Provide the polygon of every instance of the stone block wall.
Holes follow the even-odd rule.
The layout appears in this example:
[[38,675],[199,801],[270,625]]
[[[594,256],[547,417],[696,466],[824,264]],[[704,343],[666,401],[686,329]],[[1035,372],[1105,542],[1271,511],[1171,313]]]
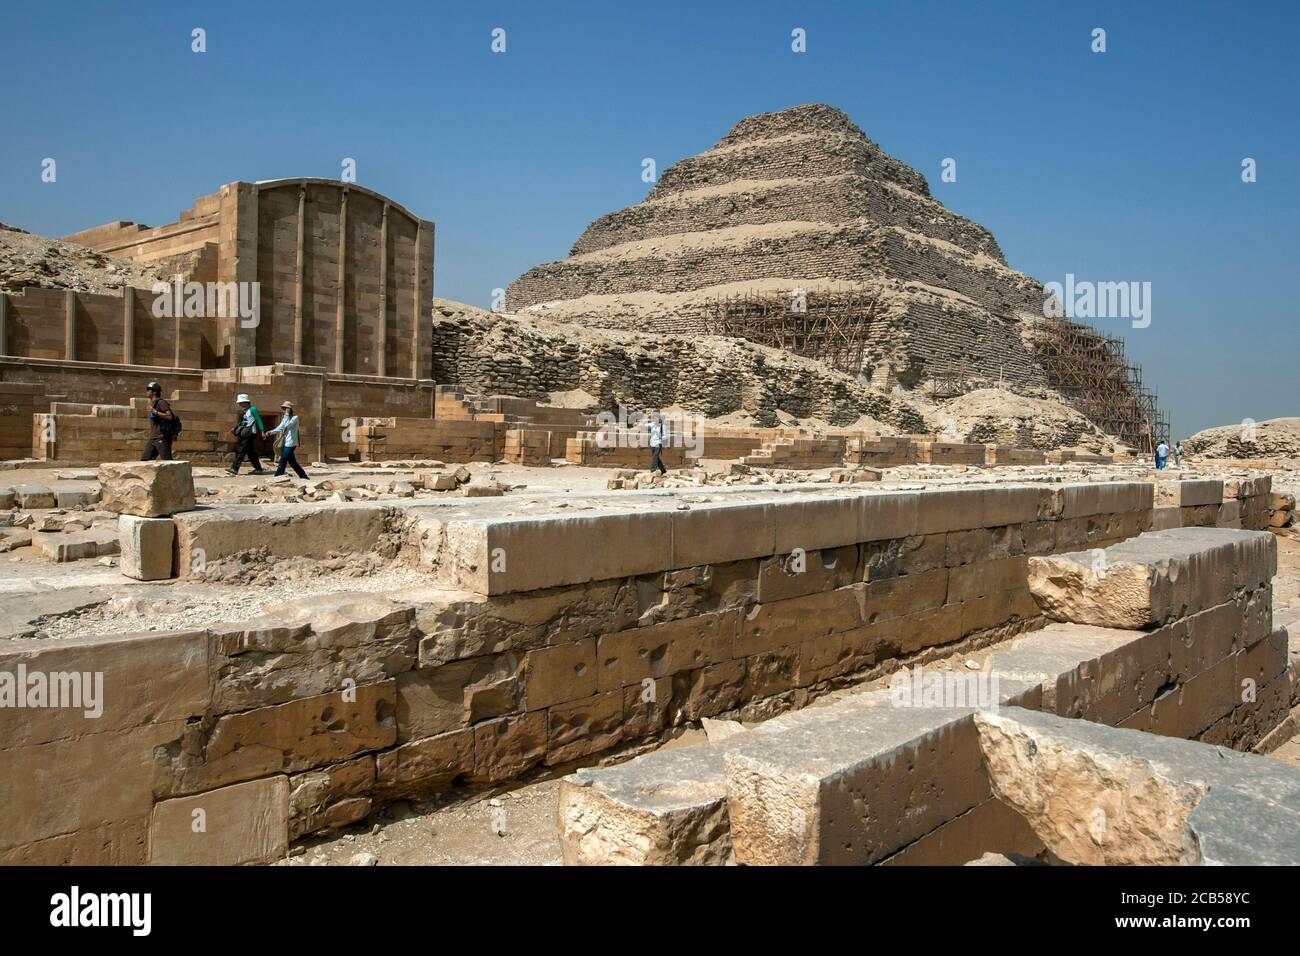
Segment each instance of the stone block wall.
[[[174,449],[174,455],[206,464],[228,463],[234,451],[231,430],[236,417],[235,399],[239,393],[249,393],[269,428],[278,422],[280,402],[292,401],[302,421],[300,458],[303,462],[329,457],[347,457],[353,447],[352,434],[367,413],[405,408],[415,415],[431,413],[433,383],[404,379],[382,379],[330,374],[321,369],[275,366],[180,375],[171,370],[87,368],[79,375],[68,367],[59,371],[67,386],[57,386],[57,379],[40,390],[43,403],[28,420],[28,449],[20,456],[73,464],[137,459],[149,433],[144,385],[156,375],[184,426]],[[73,406],[48,401],[55,387],[83,396],[80,404]],[[262,453],[271,455],[271,442],[262,442]]]
[[[1045,843],[1070,863],[1154,863],[1261,862],[1300,858],[1292,844],[1284,848],[1241,832],[1236,842],[1212,848],[1205,838],[1182,839],[1183,826],[1224,835],[1213,813],[1194,814],[1203,792],[1179,801],[1143,786],[1148,759],[1156,759],[1168,781],[1174,753],[1215,766],[1234,760],[1218,786],[1256,789],[1277,764],[1153,740],[1151,733],[1249,749],[1260,741],[1296,702],[1295,675],[1288,665],[1287,634],[1272,627],[1269,582],[1275,569],[1275,541],[1259,533],[1189,529],[1132,539],[1150,559],[1152,574],[1175,576],[1197,600],[1153,628],[1128,630],[1057,622],[1011,641],[991,653],[980,672],[994,690],[991,698],[913,695],[910,679],[888,689],[847,696],[828,706],[797,711],[761,723],[750,732],[682,752],[658,751],[609,769],[580,771],[562,783],[560,822],[566,863],[697,863],[792,864],[963,863],[987,852],[1037,853]],[[1108,740],[1107,773],[1087,773],[1087,760],[1034,760],[1033,748],[1022,754],[1015,773],[1005,773],[1009,756],[989,742],[989,726],[1030,719],[1023,708],[1053,716],[1041,722],[1064,732],[1070,724],[1131,728]],[[1176,576],[1163,565],[1161,547],[1183,565]],[[1057,792],[1053,771],[1070,778],[1071,796]],[[1155,818],[1173,832],[1156,834]],[[1104,810],[1106,826],[1096,826],[1097,811]],[[1053,798],[1033,789],[1053,787]]]
[[[1029,587],[1028,564],[1037,555],[1107,546],[1148,530],[1153,496],[1151,484],[1115,482],[1048,487],[1010,486],[890,493],[839,490],[801,494],[721,491],[714,502],[684,510],[653,492],[598,495],[588,511],[524,517],[500,499],[480,499],[451,510],[431,506],[307,505],[186,512],[175,519],[181,553],[200,547],[212,558],[263,545],[280,557],[330,552],[343,540],[359,551],[394,548],[460,597],[337,594],[291,602],[266,618],[193,632],[12,643],[1,650],[0,670],[103,672],[104,717],[92,720],[65,710],[0,711],[0,793],[13,811],[0,820],[0,858],[8,862],[251,862],[275,859],[292,838],[363,818],[384,801],[568,769],[653,739],[677,724],[719,714],[758,719],[790,710],[839,685],[1021,634],[1034,647],[1083,655],[1054,672],[1044,708],[1085,717],[1134,687],[1128,719],[1153,702],[1160,719],[1214,739],[1245,741],[1269,722],[1262,710],[1204,707],[1198,688],[1231,672],[1253,676],[1273,711],[1288,697],[1268,613],[1266,578],[1242,576],[1242,589],[1152,633],[1072,644],[1045,623]],[[199,846],[188,828],[194,809],[206,810],[211,838]],[[1160,677],[1144,661],[1164,655],[1178,670]],[[33,788],[34,769],[56,761],[59,773]],[[1006,673],[1022,681],[1033,655]]]
[[29,288],[18,294],[0,293],[0,354],[20,358],[197,369],[203,367],[205,344],[213,339],[217,322],[204,318],[160,318],[153,314],[154,295],[144,290],[128,289],[124,295],[98,294],[51,289]]

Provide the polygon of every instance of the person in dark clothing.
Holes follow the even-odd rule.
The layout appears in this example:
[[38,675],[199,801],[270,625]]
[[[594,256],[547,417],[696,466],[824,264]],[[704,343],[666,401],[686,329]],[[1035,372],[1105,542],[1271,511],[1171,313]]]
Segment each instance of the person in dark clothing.
[[161,386],[156,382],[150,382],[147,387],[147,394],[150,400],[150,436],[141,455],[141,461],[162,460],[172,460],[172,436],[163,423],[172,421],[174,417],[170,404],[161,397]]
[[240,394],[237,398],[237,405],[239,409],[239,417],[232,431],[237,441],[237,446],[234,462],[228,473],[232,475],[238,474],[241,465],[245,458],[251,462],[253,475],[265,474],[261,462],[256,450],[256,443],[264,432],[264,425],[260,413],[247,394]]

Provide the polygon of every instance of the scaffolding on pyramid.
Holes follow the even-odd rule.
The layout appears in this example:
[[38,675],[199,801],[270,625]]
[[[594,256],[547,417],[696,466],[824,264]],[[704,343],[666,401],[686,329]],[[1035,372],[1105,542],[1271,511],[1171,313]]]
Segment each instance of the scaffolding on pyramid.
[[1105,334],[1094,327],[1064,318],[1051,317],[1040,320],[1035,338],[1034,355],[1046,374],[1050,385],[1099,428],[1140,452],[1151,453],[1157,443],[1169,438],[1169,423],[1166,415],[1158,408],[1157,395],[1142,384],[1142,369],[1127,359],[1123,340]]
[[777,348],[824,363],[840,371],[856,376],[861,373],[871,323],[877,312],[878,295],[859,292],[836,293],[828,295],[794,291],[786,295],[753,293],[731,296],[711,302],[704,312],[707,334],[742,338],[759,345]]

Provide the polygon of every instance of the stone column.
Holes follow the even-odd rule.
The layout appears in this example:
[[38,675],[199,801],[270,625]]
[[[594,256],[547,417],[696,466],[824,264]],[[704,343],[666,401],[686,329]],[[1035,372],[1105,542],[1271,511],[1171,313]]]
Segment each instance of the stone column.
[[126,285],[123,296],[123,349],[122,362],[127,365],[134,364],[134,319],[135,289]]
[[304,291],[305,269],[305,200],[307,188],[305,184],[300,186],[297,215],[297,237],[295,303],[293,344],[293,363],[300,365],[304,364]]
[[387,348],[387,296],[388,274],[388,228],[389,204],[385,202],[382,208],[380,239],[380,278],[379,313],[376,328],[377,355],[376,374],[380,376],[387,376],[386,352]]
[[433,295],[434,251],[434,224],[430,221],[418,220],[415,255],[414,301],[414,317],[412,333],[412,354],[411,375],[416,380],[430,378],[432,365],[431,344],[431,308]]
[[4,355],[8,354],[7,348],[8,344],[7,339],[7,323],[8,295],[4,293],[0,292],[0,355]]
[[65,348],[65,359],[71,361],[76,360],[76,293],[68,289],[65,293],[65,320],[64,324]]
[[336,298],[335,344],[334,369],[336,373],[344,373],[345,316],[346,276],[348,189],[344,187],[341,194],[339,218],[338,267],[338,284]]

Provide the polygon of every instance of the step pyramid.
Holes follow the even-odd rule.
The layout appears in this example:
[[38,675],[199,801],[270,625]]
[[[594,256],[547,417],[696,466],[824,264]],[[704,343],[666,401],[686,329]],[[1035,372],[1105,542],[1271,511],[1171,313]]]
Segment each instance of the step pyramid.
[[855,310],[857,348],[849,370],[878,385],[915,387],[957,366],[968,379],[1040,388],[1049,384],[1026,344],[1042,314],[1042,284],[1010,268],[992,233],[933,199],[924,176],[883,151],[838,108],[812,103],[743,119],[712,148],[667,167],[643,202],[600,217],[580,236],[566,259],[533,267],[508,288],[505,308],[598,327],[667,333],[746,334],[744,327],[719,328],[724,301],[768,301],[780,312],[802,290],[808,313],[850,304]]

